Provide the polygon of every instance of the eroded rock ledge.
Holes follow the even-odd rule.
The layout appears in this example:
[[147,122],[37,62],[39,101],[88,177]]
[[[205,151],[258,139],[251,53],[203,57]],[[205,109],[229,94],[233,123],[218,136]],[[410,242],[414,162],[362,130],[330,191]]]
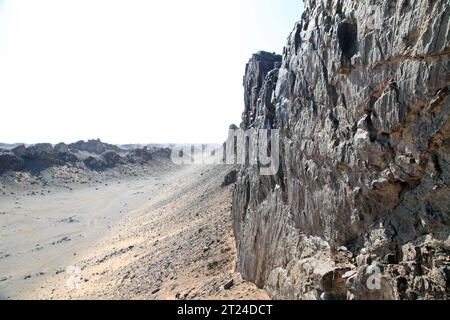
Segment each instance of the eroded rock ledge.
[[[289,37],[282,56],[261,52],[254,55],[247,66],[244,79],[245,101],[242,128],[279,129],[282,143],[281,168],[277,176],[260,176],[257,168],[250,166],[241,169],[238,175],[233,201],[234,230],[238,249],[237,267],[244,277],[262,287],[274,298],[304,299],[444,299],[450,296],[449,160],[450,58],[449,22],[450,8],[446,0],[360,1],[339,0],[319,1],[307,0],[305,4],[305,11]],[[381,271],[381,289],[369,290],[367,281],[376,267]]]

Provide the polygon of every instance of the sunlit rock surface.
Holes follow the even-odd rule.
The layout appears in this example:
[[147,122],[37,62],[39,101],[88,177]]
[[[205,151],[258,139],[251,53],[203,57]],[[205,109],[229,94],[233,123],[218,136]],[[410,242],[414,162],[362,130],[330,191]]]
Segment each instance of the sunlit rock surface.
[[444,299],[450,296],[450,262],[449,219],[450,204],[449,179],[450,39],[450,7],[447,0],[361,1],[311,1],[305,1],[305,11],[289,37],[282,56],[261,52],[254,55],[247,66],[244,78],[245,100],[242,128],[279,129],[281,138],[281,168],[276,176],[261,176],[255,166],[243,167],[238,174],[232,208],[238,252],[237,268],[245,278],[266,289],[273,298],[288,299]]

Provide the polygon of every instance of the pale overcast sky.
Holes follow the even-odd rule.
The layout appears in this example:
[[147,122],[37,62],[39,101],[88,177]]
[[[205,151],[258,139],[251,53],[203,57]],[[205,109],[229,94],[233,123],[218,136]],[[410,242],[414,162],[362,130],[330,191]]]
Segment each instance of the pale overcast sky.
[[301,0],[92,0],[0,0],[0,105],[1,111],[0,142],[72,142],[82,139],[99,138],[110,143],[185,142],[219,142],[225,139],[229,123],[239,123],[243,105],[242,78],[246,63],[252,53],[261,50],[281,52],[287,37],[303,11]]

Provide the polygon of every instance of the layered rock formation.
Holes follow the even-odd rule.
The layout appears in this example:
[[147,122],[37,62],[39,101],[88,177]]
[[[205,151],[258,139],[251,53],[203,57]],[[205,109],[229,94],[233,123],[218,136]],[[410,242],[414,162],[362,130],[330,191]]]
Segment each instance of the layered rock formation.
[[449,183],[450,35],[450,7],[446,0],[361,1],[339,0],[306,0],[304,13],[289,37],[282,57],[262,52],[254,55],[247,66],[244,79],[245,101],[242,128],[279,129],[282,148],[280,156],[281,168],[276,176],[261,176],[257,167],[248,165],[239,171],[233,201],[234,230],[238,249],[237,268],[245,278],[265,288],[273,298],[303,299],[444,299],[450,296],[450,200]]

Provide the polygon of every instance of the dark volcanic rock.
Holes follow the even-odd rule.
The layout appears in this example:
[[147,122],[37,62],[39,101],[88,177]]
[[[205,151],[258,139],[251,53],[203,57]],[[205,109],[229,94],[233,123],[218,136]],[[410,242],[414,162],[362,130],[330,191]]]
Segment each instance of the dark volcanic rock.
[[18,146],[23,145],[22,143],[16,143],[10,144],[4,143],[0,143],[0,149],[4,150],[5,151],[10,151],[14,148]]
[[0,174],[2,174],[8,171],[14,171],[21,170],[24,166],[24,162],[21,158],[9,153],[0,153]]
[[232,279],[228,281],[224,284],[224,289],[226,290],[230,290],[234,285],[234,280]]
[[57,160],[59,164],[65,164],[67,163],[74,164],[80,161],[80,160],[77,156],[72,153],[68,152],[59,152],[54,155]]
[[63,143],[59,143],[54,146],[54,152],[57,153],[69,153],[69,148],[67,144]]
[[108,151],[101,155],[104,161],[107,168],[113,168],[120,164],[124,164],[125,162],[125,160],[117,153],[112,151]]
[[101,158],[90,156],[89,157],[83,160],[83,162],[87,168],[91,169],[89,170],[101,171],[105,170],[107,167],[107,165],[105,161]]
[[104,143],[98,140],[81,141],[68,145],[64,143],[59,143],[53,147],[51,144],[45,143],[37,144],[26,147],[23,145],[18,145],[10,150],[1,151],[0,166],[0,175],[9,170],[16,171],[29,171],[34,174],[36,174],[52,166],[75,165],[84,163],[85,167],[91,170],[102,171],[130,163],[146,164],[156,158],[154,157],[169,159],[171,154],[171,149],[159,147],[144,148],[140,149],[124,150],[114,145]]
[[14,154],[15,155],[18,157],[22,157],[23,156],[27,153],[27,149],[26,149],[25,145],[20,145],[16,147],[11,150]]
[[[242,118],[244,127],[248,128],[252,127],[253,124],[258,112],[258,100],[260,97],[260,93],[263,86],[267,74],[276,68],[280,67],[282,58],[280,55],[268,53],[269,52],[260,51],[252,56],[252,58],[247,65],[244,80],[244,85],[245,93],[244,97],[245,101],[245,109]],[[276,84],[276,80],[273,80],[274,84]],[[271,96],[267,98],[271,99]]]
[[[258,168],[249,166],[240,170],[234,195],[232,208],[238,253],[237,268],[245,278],[266,289],[273,298],[312,299],[424,299],[449,297],[450,214],[449,169],[450,54],[449,25],[450,8],[445,0],[380,1],[377,6],[371,1],[355,1],[345,0],[317,1],[307,0],[301,21],[297,23],[284,50],[281,66],[277,68],[277,55],[254,55],[247,66],[244,79],[245,101],[242,128],[279,129],[281,142],[280,170],[276,176],[260,176]],[[380,286],[372,290],[368,285],[372,274],[380,280]]]
[[236,182],[237,176],[237,170],[235,169],[233,169],[226,175],[222,184],[222,187],[228,186]]
[[47,154],[53,153],[53,149],[54,151],[52,144],[48,143],[38,143],[40,144],[36,144],[28,148],[27,149],[28,153],[36,152],[37,153],[49,153]]
[[109,144],[101,142],[100,139],[96,139],[98,140],[88,140],[87,142],[83,141],[79,141],[75,143],[69,144],[69,149],[73,152],[79,151],[83,151],[100,155],[103,153],[107,151],[113,151],[118,153],[122,151],[120,148],[114,145]]
[[9,165],[3,168],[9,167],[7,170],[18,171],[24,170],[36,173],[41,171],[49,167],[57,165],[62,165],[68,162],[75,163],[79,159],[72,154],[64,153],[56,153],[52,145],[47,143],[43,143],[26,147],[23,145],[19,145],[11,150],[14,156],[8,158]]
[[152,151],[151,152],[153,156],[157,156],[162,158],[166,158],[166,159],[170,158],[172,152],[170,148],[153,148],[148,150]]
[[127,158],[129,162],[134,163],[145,163],[151,160],[153,160],[153,155],[151,151],[146,147],[145,147],[141,149],[136,149],[131,151],[127,154]]
[[[58,159],[53,151],[53,145],[46,143],[41,143],[27,147],[25,153],[21,157],[24,162],[24,169],[31,172],[36,173],[41,171],[52,166],[65,164],[63,160]],[[19,151],[22,152],[23,150]]]

